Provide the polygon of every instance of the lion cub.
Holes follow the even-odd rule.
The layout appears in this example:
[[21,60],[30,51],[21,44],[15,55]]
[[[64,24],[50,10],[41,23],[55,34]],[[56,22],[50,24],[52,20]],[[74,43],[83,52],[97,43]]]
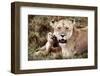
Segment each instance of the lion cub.
[[47,42],[43,47],[39,49],[41,51],[36,52],[35,55],[39,56],[40,54],[44,56],[50,55],[50,58],[54,58],[53,59],[57,58],[61,58],[62,54],[61,47],[60,47],[57,39],[55,35],[52,34],[54,33],[49,32],[47,35]]
[[51,58],[56,58],[57,59],[62,58],[62,50],[59,44],[59,41],[58,41],[56,36],[51,33],[47,33],[52,36],[50,37],[49,37],[51,41],[52,38],[52,42],[51,44],[48,38],[48,41],[49,45],[52,45],[50,46],[47,45],[47,49],[48,48],[47,50],[50,52]]

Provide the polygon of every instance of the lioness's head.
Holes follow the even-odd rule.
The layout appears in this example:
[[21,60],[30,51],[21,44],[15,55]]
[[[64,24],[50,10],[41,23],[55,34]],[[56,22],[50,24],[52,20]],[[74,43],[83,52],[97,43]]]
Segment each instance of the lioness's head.
[[70,39],[72,35],[73,31],[73,29],[74,21],[73,21],[66,19],[62,19],[64,20],[56,21],[51,21],[50,24],[53,28],[54,30],[54,34],[57,38],[60,43],[66,43],[68,39]]

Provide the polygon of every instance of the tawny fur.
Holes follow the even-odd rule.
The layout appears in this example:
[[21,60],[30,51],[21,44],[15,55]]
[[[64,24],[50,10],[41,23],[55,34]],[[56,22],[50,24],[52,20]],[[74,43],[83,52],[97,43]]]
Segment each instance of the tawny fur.
[[69,20],[67,19],[63,19],[65,20],[61,20],[57,22],[52,22],[54,23],[50,22],[50,24],[54,30],[54,34],[57,38],[58,40],[62,38],[61,35],[64,34],[63,40],[64,39],[68,42],[64,43],[59,43],[62,49],[62,57],[65,58],[74,58],[72,57],[76,54],[79,54],[83,52],[83,51],[87,49],[87,30],[88,28],[87,27],[79,29],[75,28],[74,24],[76,23],[74,21],[74,23]]

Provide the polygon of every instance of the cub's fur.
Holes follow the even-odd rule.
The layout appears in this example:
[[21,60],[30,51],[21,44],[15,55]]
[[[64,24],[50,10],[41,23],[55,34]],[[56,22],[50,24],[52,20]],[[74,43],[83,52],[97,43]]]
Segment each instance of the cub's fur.
[[56,37],[50,32],[47,34],[47,42],[43,47],[39,49],[39,51],[34,54],[37,56],[39,56],[41,54],[45,56],[49,54],[50,54],[50,57],[53,58],[58,58],[62,56],[61,47],[60,47]]

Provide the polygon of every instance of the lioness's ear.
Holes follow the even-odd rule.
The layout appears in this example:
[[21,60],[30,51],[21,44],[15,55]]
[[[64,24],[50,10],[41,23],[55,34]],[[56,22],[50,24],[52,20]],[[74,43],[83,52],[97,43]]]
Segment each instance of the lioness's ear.
[[53,20],[51,21],[50,22],[50,26],[53,27],[54,27],[55,21]]
[[76,23],[75,19],[72,19],[70,20],[73,25]]

